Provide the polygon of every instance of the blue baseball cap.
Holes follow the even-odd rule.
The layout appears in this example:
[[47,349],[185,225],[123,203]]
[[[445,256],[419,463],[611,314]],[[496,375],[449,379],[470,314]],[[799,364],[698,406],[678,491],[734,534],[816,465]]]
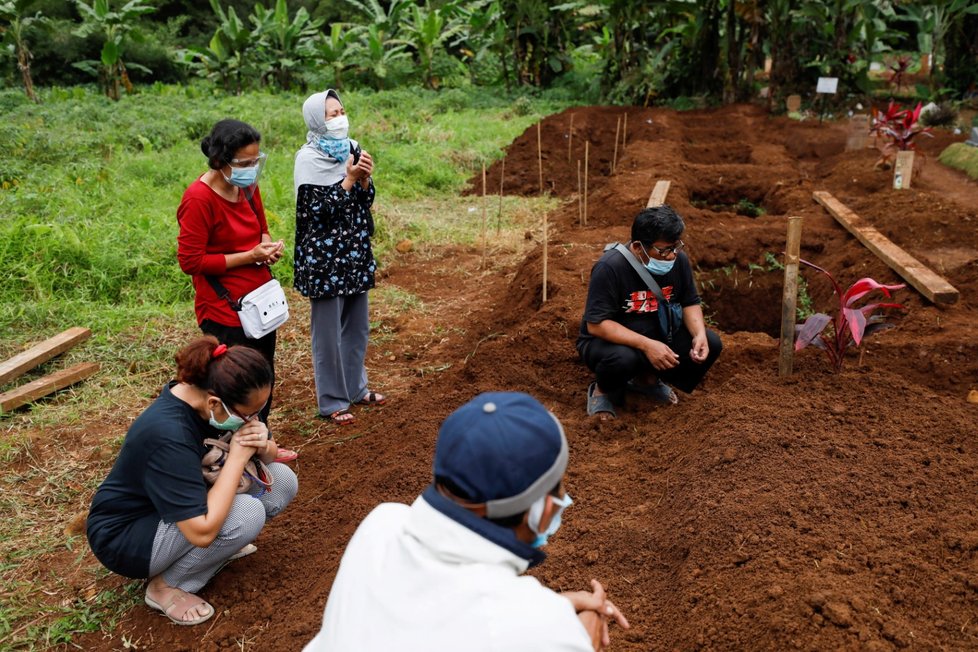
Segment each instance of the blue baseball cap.
[[434,477],[448,479],[474,503],[485,503],[487,518],[507,517],[525,512],[534,502],[555,488],[563,477],[567,467],[569,454],[565,434],[557,418],[538,401],[528,394],[513,392],[482,393],[446,417],[439,431],[434,460]]

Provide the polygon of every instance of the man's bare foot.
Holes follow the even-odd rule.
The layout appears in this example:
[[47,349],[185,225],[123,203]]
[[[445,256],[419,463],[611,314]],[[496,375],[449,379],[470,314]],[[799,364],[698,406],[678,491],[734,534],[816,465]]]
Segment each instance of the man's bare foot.
[[144,602],[152,608],[160,611],[176,624],[181,625],[195,625],[204,622],[213,616],[215,611],[211,605],[199,597],[168,585],[163,581],[160,575],[148,581]]

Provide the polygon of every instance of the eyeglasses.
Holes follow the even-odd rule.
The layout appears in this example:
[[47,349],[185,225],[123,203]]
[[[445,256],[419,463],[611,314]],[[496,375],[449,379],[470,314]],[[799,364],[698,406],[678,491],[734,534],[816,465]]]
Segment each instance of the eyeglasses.
[[227,413],[230,415],[233,414],[237,416],[246,422],[250,422],[259,416],[262,410],[264,410],[267,404],[267,402],[257,411],[249,415],[245,415],[239,414],[235,411],[231,410],[222,400],[222,405]]
[[264,162],[267,158],[267,154],[263,152],[260,152],[257,158],[241,159],[230,159],[229,164],[235,167],[244,168],[249,168],[254,167]]
[[676,244],[661,249],[652,244],[648,246],[656,252],[656,253],[663,257],[680,252],[685,248],[685,243],[680,239]]

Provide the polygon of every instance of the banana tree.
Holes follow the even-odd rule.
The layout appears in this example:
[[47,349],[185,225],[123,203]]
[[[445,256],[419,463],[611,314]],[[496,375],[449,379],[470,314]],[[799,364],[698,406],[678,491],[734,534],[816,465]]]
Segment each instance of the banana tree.
[[332,73],[331,87],[338,89],[342,89],[342,79],[344,71],[353,65],[353,61],[356,48],[356,33],[343,23],[331,23],[328,37],[320,33],[313,42],[312,47],[311,60],[317,69],[323,67],[330,69]]
[[239,94],[243,92],[246,80],[256,71],[256,65],[254,60],[255,50],[251,47],[252,37],[251,32],[237,14],[234,7],[229,7],[226,12],[218,0],[210,0],[211,7],[218,20],[218,26],[206,48],[191,47],[181,51],[183,63],[193,68],[202,76],[218,83],[226,90]]
[[475,61],[481,61],[489,57],[494,57],[498,60],[500,73],[499,80],[504,83],[507,91],[511,90],[511,77],[508,64],[510,50],[509,35],[510,28],[498,0],[490,2],[469,3],[460,8],[467,23],[466,33],[467,37],[462,50],[463,56]]
[[[143,4],[146,0],[130,0],[117,11],[112,10],[109,0],[94,0],[90,5],[82,0],[74,0],[82,18],[82,23],[74,32],[77,36],[86,37],[93,34],[100,34],[104,40],[99,61],[90,61],[75,62],[74,66],[98,77],[107,96],[114,100],[119,100],[121,95],[120,86],[125,88],[127,92],[132,92],[132,86],[123,57],[125,47],[131,39],[138,37],[136,21],[138,16],[154,12],[156,8]],[[132,68],[151,73],[147,68],[132,63]]]
[[524,85],[548,86],[556,77],[570,69],[571,63],[569,54],[572,47],[572,25],[574,21],[574,12],[585,4],[583,0],[574,0],[557,6],[541,0],[500,0],[503,10],[509,18],[511,51],[515,62],[517,80]]
[[437,85],[433,73],[433,62],[436,54],[450,44],[464,37],[466,26],[459,19],[455,12],[458,2],[451,2],[439,8],[433,9],[427,1],[424,7],[417,5],[412,6],[410,21],[405,24],[403,42],[415,50],[422,68],[425,87],[432,89]]
[[260,3],[255,5],[253,12],[249,18],[255,26],[252,35],[257,41],[259,54],[264,72],[261,77],[265,81],[273,80],[279,89],[290,90],[306,60],[312,55],[312,44],[323,21],[312,19],[306,9],[301,7],[291,17],[285,0],[277,0],[274,11],[270,10]]
[[27,30],[34,26],[46,26],[48,20],[38,12],[33,15],[27,15],[27,9],[32,0],[13,0],[6,2],[0,3],[0,36],[12,48],[17,60],[17,65],[20,72],[26,95],[32,101],[37,102],[38,98],[35,92],[31,71],[31,62],[33,58],[26,36]]
[[918,45],[921,52],[933,53],[935,65],[939,58],[943,58],[946,36],[951,26],[967,14],[978,14],[978,5],[971,0],[942,0],[937,2],[917,3],[908,3],[900,7],[902,15],[918,25]]
[[344,0],[351,8],[365,18],[367,22],[359,24],[365,29],[373,27],[380,40],[384,42],[394,39],[397,35],[402,13],[408,10],[412,4],[412,0],[392,0],[387,4],[387,9],[377,0]]
[[398,61],[409,59],[410,55],[406,50],[406,46],[391,39],[385,39],[384,34],[380,26],[376,24],[371,24],[364,30],[359,30],[359,40],[355,49],[355,60],[362,72],[366,73],[375,88],[382,89],[387,79],[392,64]]

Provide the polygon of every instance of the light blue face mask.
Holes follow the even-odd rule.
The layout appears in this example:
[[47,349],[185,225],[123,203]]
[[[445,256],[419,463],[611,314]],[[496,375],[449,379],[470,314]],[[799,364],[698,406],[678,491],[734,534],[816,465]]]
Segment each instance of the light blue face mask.
[[555,509],[549,525],[545,531],[539,532],[539,522],[548,496],[544,496],[532,505],[529,512],[528,524],[530,528],[538,537],[529,545],[535,548],[540,548],[546,545],[550,537],[557,532],[561,524],[562,512],[568,507],[573,504],[573,500],[569,494],[565,493],[564,498],[558,498],[550,495]]
[[259,168],[256,164],[256,166],[241,168],[232,167],[230,177],[226,176],[224,177],[227,182],[239,188],[247,188],[255,184],[258,176]]
[[644,246],[640,244],[642,248],[649,260],[645,265],[646,269],[651,273],[657,275],[663,275],[669,272],[673,267],[676,259],[668,260],[663,260],[653,259],[648,253]]
[[221,405],[228,417],[224,422],[217,422],[211,409],[210,414],[209,424],[213,427],[225,431],[235,431],[241,428],[246,422],[243,418],[232,413],[223,402],[221,399]]
[[320,136],[318,143],[318,147],[322,152],[338,161],[340,163],[345,163],[350,153],[350,139],[335,139],[324,136]]

